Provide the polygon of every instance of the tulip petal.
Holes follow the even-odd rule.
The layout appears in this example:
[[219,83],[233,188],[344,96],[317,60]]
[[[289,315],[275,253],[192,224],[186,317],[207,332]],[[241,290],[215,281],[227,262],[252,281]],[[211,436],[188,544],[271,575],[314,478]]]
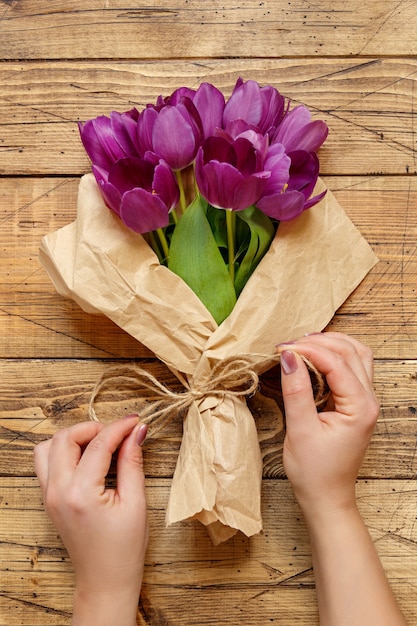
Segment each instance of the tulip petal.
[[319,120],[315,120],[299,131],[294,137],[292,142],[296,147],[297,150],[304,150],[308,152],[316,152],[324,142],[328,134],[328,128],[324,121]]
[[116,139],[126,156],[139,156],[137,136],[137,121],[139,114],[135,108],[122,114],[114,111],[110,114],[111,126]]
[[282,143],[285,147],[287,152],[291,152],[297,150],[304,150],[310,152],[316,152],[325,140],[328,134],[328,128],[324,121],[318,120],[312,122],[310,111],[303,105],[299,105],[285,115],[273,139],[274,143]]
[[268,85],[260,88],[262,102],[263,114],[263,118],[260,125],[260,131],[263,133],[268,133],[280,123],[284,112],[285,104],[285,99],[276,89]]
[[203,128],[203,133],[205,138],[213,134],[216,128],[221,127],[222,123],[223,113],[225,105],[225,99],[222,92],[209,83],[202,83],[197,90],[193,100],[201,119]]
[[126,155],[114,134],[111,124],[110,119],[105,116],[101,116],[92,120],[92,124],[103,149],[104,149],[113,161],[122,158]]
[[120,211],[121,195],[117,188],[97,174],[97,169],[93,167],[93,172],[95,176],[100,190],[102,194],[104,200],[107,207],[114,211],[116,214],[120,215]]
[[169,214],[167,208],[161,199],[155,194],[151,193],[139,188],[136,188],[123,194],[120,209],[120,216],[123,222],[130,228],[136,232],[140,233],[144,233],[166,227],[169,222]]
[[168,163],[172,169],[177,170],[183,169],[187,166],[194,160],[198,146],[195,137],[191,123],[186,120],[176,107],[168,106],[160,110],[158,117],[157,116],[153,128],[152,140],[154,152]]
[[[93,120],[88,120],[83,124],[79,123],[80,136],[85,149],[92,163],[107,170],[109,169],[115,160],[112,154],[103,143],[100,136],[97,132],[96,126]],[[103,116],[102,120],[109,120]],[[103,121],[101,126],[105,126]]]
[[234,210],[243,210],[256,203],[263,193],[268,179],[270,176],[270,172],[260,172],[242,179],[240,183],[236,186],[233,201],[231,208]]
[[226,129],[231,122],[238,120],[243,120],[250,125],[256,126],[258,132],[264,135],[275,131],[283,116],[285,105],[285,99],[276,89],[269,85],[262,87],[255,81],[251,80],[245,82],[239,78],[229,100],[226,104],[223,121]]
[[218,135],[209,137],[204,142],[198,153],[203,159],[205,164],[212,160],[219,162],[227,162],[235,165],[236,161],[236,154],[232,144],[228,139],[227,136],[221,133]]
[[196,93],[196,91],[190,88],[184,86],[175,90],[169,97],[164,100],[164,103],[170,105],[175,106],[185,97],[193,101]]
[[228,163],[220,163],[215,161],[211,161],[205,165],[202,171],[196,168],[197,184],[204,198],[213,206],[220,208],[234,209],[233,203],[235,192],[235,188],[242,182],[243,177],[233,166]]
[[254,147],[252,143],[245,138],[239,138],[234,141],[233,146],[236,156],[235,163],[236,167],[244,176],[249,175],[261,169],[262,169],[262,159],[260,154]]
[[155,167],[153,179],[153,191],[159,195],[166,206],[169,211],[176,206],[179,200],[179,188],[175,177],[172,171],[167,164],[161,163]]
[[327,193],[327,189],[315,196],[306,201],[304,206],[304,210],[306,210],[317,204],[317,203],[321,201],[326,194]]
[[231,122],[238,119],[243,119],[249,124],[258,125],[262,117],[263,107],[259,85],[254,81],[250,80],[245,83],[241,82],[236,85],[228,101],[225,106],[223,118],[223,122],[225,127]]
[[257,207],[264,213],[270,217],[280,221],[288,221],[296,217],[303,212],[305,199],[304,195],[300,192],[296,191],[287,192],[270,196],[264,196],[261,200],[257,202]]
[[145,160],[135,157],[126,157],[117,161],[110,171],[108,179],[122,194],[136,187],[141,187],[148,191],[152,191],[152,183],[154,168],[152,164]]
[[284,146],[281,144],[273,144],[268,151],[264,166],[265,170],[270,171],[271,175],[265,187],[264,194],[266,195],[270,195],[282,192],[289,179],[290,171],[291,159],[285,152]]
[[137,139],[140,153],[144,154],[148,151],[153,151],[153,146],[152,137],[154,124],[158,116],[158,111],[153,107],[146,107],[141,113],[137,122]]
[[314,153],[309,153],[302,151],[291,152],[290,155],[291,163],[288,184],[288,190],[298,190],[303,192],[306,199],[310,196],[316,184],[319,173],[319,161],[317,155]]

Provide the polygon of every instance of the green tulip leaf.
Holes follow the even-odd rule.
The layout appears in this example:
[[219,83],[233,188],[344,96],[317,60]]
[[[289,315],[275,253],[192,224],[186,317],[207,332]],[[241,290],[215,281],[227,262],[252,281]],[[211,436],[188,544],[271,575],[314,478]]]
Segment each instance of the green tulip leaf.
[[[239,260],[238,268],[236,272],[234,287],[238,297],[260,261],[268,250],[276,231],[276,227],[271,219],[254,206],[251,206],[244,210],[236,212],[238,218],[244,222],[249,228],[250,235],[246,250],[243,255]],[[239,247],[239,253],[242,248]]]
[[182,278],[195,293],[210,312],[219,325],[230,313],[236,302],[236,296],[233,284],[219,249],[207,218],[207,203],[198,195],[184,212],[172,235],[168,265],[169,269]]

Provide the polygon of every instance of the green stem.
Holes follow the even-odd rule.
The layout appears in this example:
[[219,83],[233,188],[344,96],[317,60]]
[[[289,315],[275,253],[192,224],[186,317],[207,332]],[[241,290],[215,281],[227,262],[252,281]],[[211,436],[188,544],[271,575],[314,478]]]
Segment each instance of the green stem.
[[161,244],[165,259],[163,259],[167,261],[169,256],[169,248],[167,240],[164,233],[163,229],[160,228],[156,230],[156,232],[159,238],[159,240]]
[[197,184],[195,172],[195,161],[194,161],[192,166],[193,170],[193,174],[194,186],[195,196],[199,195],[200,192]]
[[173,220],[175,225],[177,225],[179,220],[178,215],[175,208],[171,210],[170,215],[172,215]]
[[179,189],[180,195],[180,205],[182,212],[184,212],[186,208],[186,200],[184,186],[182,177],[181,172],[182,171],[178,170],[175,172]]
[[162,264],[163,260],[159,246],[157,240],[153,231],[150,231],[147,235],[148,242],[153,250],[156,254],[157,255],[160,262]]
[[235,272],[235,231],[236,217],[235,213],[231,210],[226,210],[227,241],[228,243],[228,266],[229,274],[231,278],[233,284],[234,284]]

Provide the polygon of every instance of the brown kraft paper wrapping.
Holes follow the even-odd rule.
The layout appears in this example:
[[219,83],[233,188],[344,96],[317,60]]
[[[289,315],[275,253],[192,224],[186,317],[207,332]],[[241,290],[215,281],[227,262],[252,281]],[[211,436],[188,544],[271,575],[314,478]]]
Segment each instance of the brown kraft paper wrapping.
[[[198,298],[184,282],[159,262],[156,256],[143,238],[126,227],[117,216],[105,206],[93,175],[88,173],[80,180],[76,221],[42,238],[40,259],[59,293],[74,300],[87,312],[105,315],[148,348],[190,388],[203,388],[214,365],[231,357],[256,353],[272,355],[276,344],[325,327],[337,310],[377,261],[372,249],[349,219],[329,190],[321,202],[290,222],[282,222],[268,252],[248,282],[229,317],[219,327]],[[255,422],[243,397],[209,395],[193,401],[184,420],[183,437],[166,512],[167,525],[189,518],[196,518],[206,525],[214,543],[226,540],[239,530],[249,537],[261,531],[260,495],[262,463]],[[256,367],[259,374],[274,363],[267,358]],[[325,187],[320,180],[315,194]]]

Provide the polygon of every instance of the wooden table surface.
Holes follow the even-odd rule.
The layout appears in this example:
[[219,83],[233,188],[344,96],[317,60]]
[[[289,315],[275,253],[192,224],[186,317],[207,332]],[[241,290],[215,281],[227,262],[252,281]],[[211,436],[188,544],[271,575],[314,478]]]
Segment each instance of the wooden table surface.
[[[416,166],[417,94],[417,4],[411,0],[357,0],[345,1],[265,0],[217,3],[211,0],[102,1],[1,0],[0,5],[0,428],[0,624],[37,626],[70,624],[73,578],[71,564],[59,538],[44,513],[32,459],[33,446],[63,427],[86,419],[86,408],[95,380],[113,362],[146,359],[155,375],[167,376],[163,368],[148,351],[107,320],[91,316],[57,294],[37,258],[41,236],[74,220],[78,180],[90,167],[78,137],[77,121],[151,102],[181,85],[195,87],[208,80],[229,94],[238,76],[276,86],[286,96],[311,108],[315,118],[326,119],[331,133],[320,153],[323,179],[381,259],[334,317],[329,328],[350,333],[373,347],[375,358],[376,389],[381,402],[380,419],[358,480],[359,505],[409,624],[417,624],[417,339],[416,280],[417,191]],[[250,540],[240,535],[214,548],[203,526],[190,521],[165,529],[163,516],[181,436],[181,423],[172,423],[161,438],[144,447],[152,531],[137,624],[163,625],[312,625],[318,623],[310,550],[305,525],[282,469],[282,422],[277,416],[273,374],[269,375],[257,400],[264,461],[263,500],[264,532]],[[105,393],[100,404],[100,414],[114,417],[132,409],[132,399]]]

